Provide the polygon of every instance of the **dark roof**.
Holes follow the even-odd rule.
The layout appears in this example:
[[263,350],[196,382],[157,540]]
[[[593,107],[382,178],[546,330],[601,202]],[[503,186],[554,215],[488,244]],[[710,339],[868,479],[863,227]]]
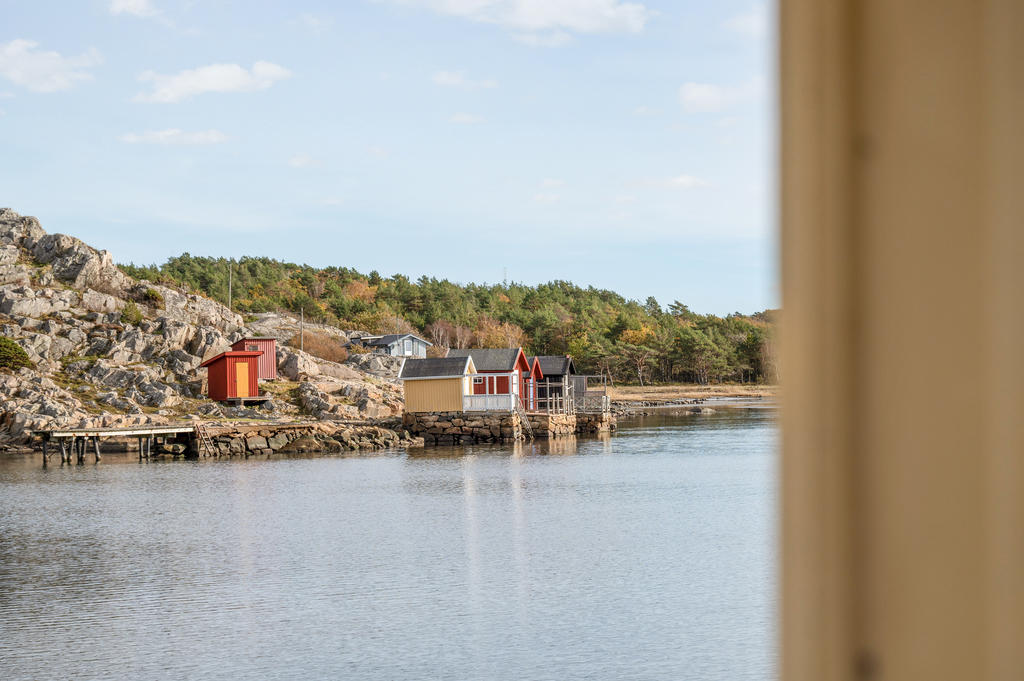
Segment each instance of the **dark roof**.
[[408,337],[414,338],[428,345],[432,345],[432,343],[413,334],[407,334],[389,334],[376,337],[363,337],[364,343],[366,345],[377,346],[390,345],[396,341]]
[[546,376],[567,375],[576,373],[576,371],[572,358],[566,355],[557,355],[555,356],[538,356],[529,358],[532,365],[534,359],[539,359],[542,373]]
[[513,371],[521,348],[512,348],[510,349],[449,349],[447,358],[458,357],[472,357],[474,365],[478,371]]
[[464,358],[416,358],[406,359],[400,371],[398,378],[402,379],[444,377],[454,377],[466,375],[470,361]]
[[248,340],[277,340],[277,338],[273,336],[245,336],[236,341],[236,343]]
[[264,353],[261,351],[225,351],[201,363],[200,368],[208,366],[223,359],[230,357],[258,357]]

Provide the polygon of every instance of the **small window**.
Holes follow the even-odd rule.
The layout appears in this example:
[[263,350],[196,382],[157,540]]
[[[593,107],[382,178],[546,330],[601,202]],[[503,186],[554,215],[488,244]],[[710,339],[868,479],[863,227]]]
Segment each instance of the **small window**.
[[479,385],[484,383],[484,378],[482,377],[474,377],[472,382],[476,385]]
[[250,351],[258,351],[258,346],[254,344],[250,344],[248,345],[247,346],[247,350]]

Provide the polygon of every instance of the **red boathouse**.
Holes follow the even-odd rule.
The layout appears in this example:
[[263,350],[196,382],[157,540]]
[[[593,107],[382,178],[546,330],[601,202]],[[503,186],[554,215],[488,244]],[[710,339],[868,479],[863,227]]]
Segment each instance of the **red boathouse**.
[[276,339],[273,337],[245,337],[234,343],[231,347],[233,351],[259,351],[263,353],[258,359],[257,379],[262,380],[277,380]]
[[250,400],[255,401],[259,400],[258,378],[258,361],[263,351],[230,351],[219,354],[199,365],[208,369],[208,397],[216,401],[239,401]]
[[472,394],[477,395],[493,395],[512,394],[518,397],[524,408],[529,409],[531,404],[535,404],[537,379],[541,376],[540,366],[532,367],[521,347],[507,349],[450,349],[446,357],[471,357],[478,373],[473,377]]
[[540,380],[545,378],[538,358],[534,357],[528,377],[524,374],[526,388],[522,400],[527,411],[535,411],[539,409],[538,396],[538,387]]

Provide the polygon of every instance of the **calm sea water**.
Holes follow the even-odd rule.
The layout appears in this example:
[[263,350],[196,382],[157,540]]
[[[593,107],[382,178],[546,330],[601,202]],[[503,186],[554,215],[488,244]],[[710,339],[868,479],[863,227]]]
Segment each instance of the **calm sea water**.
[[510,447],[473,447],[371,456],[149,463],[107,455],[99,465],[41,468],[38,456],[0,458],[0,677],[7,679],[426,679],[501,680],[638,679],[720,681],[767,680],[775,676],[775,421],[771,409],[739,409],[703,416],[656,416],[625,422],[615,436]]

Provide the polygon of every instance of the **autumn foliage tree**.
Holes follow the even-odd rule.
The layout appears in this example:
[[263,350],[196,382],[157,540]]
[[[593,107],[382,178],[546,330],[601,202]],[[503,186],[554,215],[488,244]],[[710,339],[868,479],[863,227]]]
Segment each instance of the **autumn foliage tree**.
[[698,314],[677,299],[664,307],[656,299],[630,300],[608,290],[580,287],[564,280],[532,286],[520,284],[460,284],[427,276],[412,280],[402,274],[386,277],[376,272],[366,274],[344,267],[317,268],[263,258],[222,259],[181,255],[160,266],[122,266],[134,277],[198,292],[227,303],[229,269],[233,277],[233,306],[237,312],[304,311],[306,319],[374,333],[417,333],[434,343],[433,355],[450,348],[523,346],[529,354],[572,354],[580,372],[601,374],[614,381],[641,382],[768,382],[778,380],[774,348],[775,316],[772,311],[721,316]]

